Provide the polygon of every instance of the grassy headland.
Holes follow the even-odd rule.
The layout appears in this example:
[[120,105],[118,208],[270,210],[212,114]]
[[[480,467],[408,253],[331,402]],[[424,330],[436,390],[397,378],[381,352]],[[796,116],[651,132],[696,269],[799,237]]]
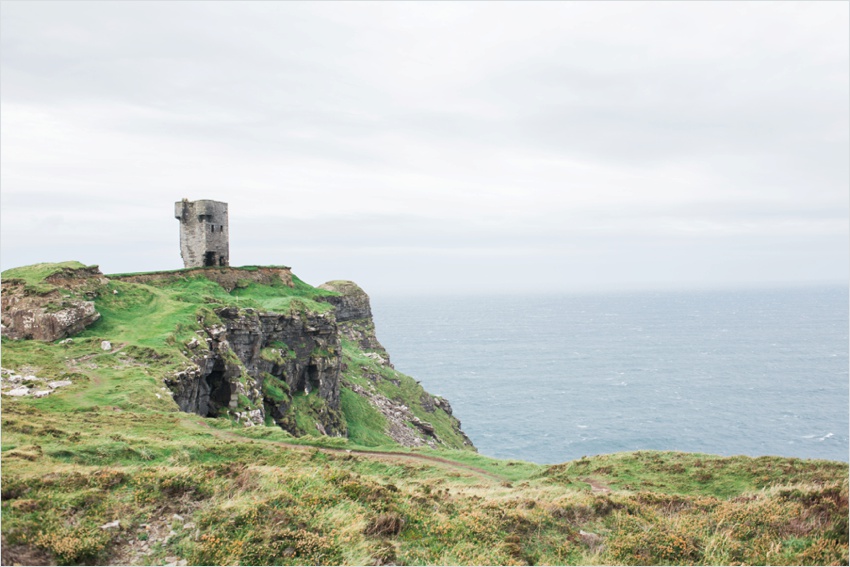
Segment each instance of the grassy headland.
[[[553,466],[493,459],[465,449],[446,412],[424,410],[421,387],[348,339],[340,342],[343,365],[340,403],[348,437],[324,437],[311,428],[314,396],[291,394],[296,437],[275,425],[246,428],[227,418],[212,419],[179,411],[162,379],[186,366],[190,355],[185,346],[222,306],[264,311],[326,313],[332,307],[318,298],[329,293],[292,278],[292,286],[259,284],[247,278],[230,291],[201,275],[180,276],[143,284],[112,279],[100,289],[95,304],[102,318],[70,342],[2,341],[2,367],[42,379],[72,382],[45,397],[2,398],[2,511],[3,563],[227,564],[848,564],[848,464],[776,457],[732,457],[647,451],[595,456]],[[444,444],[434,448],[406,448],[392,442],[385,417],[358,389],[404,403],[415,417],[430,424]],[[22,268],[2,273],[38,288],[44,279],[67,266]],[[288,395],[280,384],[269,382],[270,396]],[[267,356],[286,356],[286,349],[276,349]],[[102,350],[101,341],[111,341],[112,349]]]

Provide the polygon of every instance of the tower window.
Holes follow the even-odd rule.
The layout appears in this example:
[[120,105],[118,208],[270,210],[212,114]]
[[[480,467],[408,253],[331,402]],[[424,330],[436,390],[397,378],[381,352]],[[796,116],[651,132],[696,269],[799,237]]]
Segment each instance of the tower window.
[[215,225],[210,225],[211,231],[211,232],[215,232]]

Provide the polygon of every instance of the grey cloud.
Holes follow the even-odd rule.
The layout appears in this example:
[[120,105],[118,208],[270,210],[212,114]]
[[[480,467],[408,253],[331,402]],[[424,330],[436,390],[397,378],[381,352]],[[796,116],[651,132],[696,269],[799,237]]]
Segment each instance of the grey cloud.
[[[500,285],[555,287],[569,281],[585,283],[757,279],[756,271],[741,268],[750,253],[766,279],[839,279],[846,273],[850,170],[847,4],[759,3],[471,3],[467,4],[293,3],[158,3],[47,2],[4,4],[1,54],[4,122],[21,130],[3,130],[3,267],[53,258],[49,247],[95,256],[113,271],[178,267],[170,202],[184,196],[231,201],[232,249],[248,263],[280,262],[322,273],[321,260],[369,278],[369,269],[390,273],[387,261],[427,279],[429,273],[412,258],[427,257],[434,273],[452,268],[458,275],[455,285],[490,285],[505,260],[529,276],[504,275]],[[326,212],[313,218],[292,208],[308,205]],[[27,234],[34,225],[44,227],[39,237]],[[385,279],[403,286],[403,276]]]

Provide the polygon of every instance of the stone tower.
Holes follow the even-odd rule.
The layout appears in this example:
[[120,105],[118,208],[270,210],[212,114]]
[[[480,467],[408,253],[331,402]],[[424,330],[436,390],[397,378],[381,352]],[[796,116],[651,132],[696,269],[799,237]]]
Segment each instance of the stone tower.
[[209,200],[189,201],[185,199],[175,203],[175,216],[180,222],[180,239],[181,255],[186,268],[213,266],[229,266],[229,250],[228,209],[227,203]]

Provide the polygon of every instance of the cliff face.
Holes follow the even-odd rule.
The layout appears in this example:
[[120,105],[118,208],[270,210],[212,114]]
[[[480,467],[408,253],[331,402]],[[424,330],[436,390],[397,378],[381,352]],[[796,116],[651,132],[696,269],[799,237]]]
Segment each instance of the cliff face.
[[340,280],[323,283],[318,288],[340,294],[320,297],[317,300],[329,303],[334,306],[337,323],[341,334],[355,343],[363,350],[377,352],[389,363],[389,355],[377,339],[368,295],[355,282]]
[[353,358],[349,360],[342,378],[343,387],[363,398],[386,422],[384,433],[393,441],[406,447],[451,445],[472,448],[473,444],[461,429],[461,423],[452,413],[452,409],[447,400],[430,395],[416,381],[396,371],[386,350],[377,339],[368,295],[356,283],[349,281],[333,281],[320,285],[319,289],[335,292],[340,295],[319,297],[318,300],[334,305],[340,336],[356,346],[357,350],[368,360],[367,364],[358,363]]
[[322,434],[340,435],[345,433],[345,425],[339,414],[339,394],[340,354],[337,327],[332,314],[306,313],[260,313],[255,310],[227,307],[215,311],[220,322],[200,321],[206,349],[195,338],[185,346],[197,352],[193,358],[195,366],[181,372],[167,382],[181,410],[211,417],[223,416],[229,411],[246,424],[259,425],[270,419],[294,433],[294,423],[289,411],[296,397],[312,396],[321,400],[316,415],[316,430]]

